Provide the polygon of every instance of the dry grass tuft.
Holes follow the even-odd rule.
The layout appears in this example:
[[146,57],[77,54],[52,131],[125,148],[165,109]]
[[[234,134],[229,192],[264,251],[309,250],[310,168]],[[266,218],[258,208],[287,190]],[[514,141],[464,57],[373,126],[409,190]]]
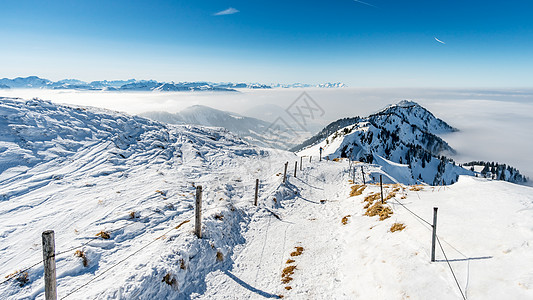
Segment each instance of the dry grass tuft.
[[348,219],[352,216],[351,215],[347,215],[343,217],[341,221],[343,225],[346,225],[348,223]]
[[295,247],[296,251],[295,251],[291,253],[290,254],[291,258],[292,257],[298,256],[302,254],[304,249],[303,247]]
[[28,272],[23,272],[21,273],[20,273],[16,279],[16,280],[19,284],[20,287],[22,287],[27,283],[29,282],[29,277]]
[[286,264],[290,264],[295,262],[295,260],[289,259],[286,261]]
[[88,260],[86,256],[84,251],[82,250],[76,250],[74,254],[77,258],[78,257],[82,258],[83,265],[84,267],[88,267]]
[[224,219],[224,215],[220,213],[217,214],[213,217],[217,220],[222,221]]
[[282,279],[281,278],[282,283],[286,284],[293,280],[294,279],[290,276],[294,274],[294,270],[296,269],[296,266],[289,266],[285,268],[284,268],[281,275]]
[[167,273],[163,278],[162,282],[164,282],[175,289],[177,289],[177,280],[173,277],[171,273]]
[[380,221],[382,221],[390,217],[393,213],[390,207],[381,204],[381,201],[376,202],[376,203],[369,207],[365,213],[365,215],[370,216],[370,217],[378,215],[380,217]]
[[293,288],[290,286],[286,286],[285,288],[286,290],[290,290]]
[[21,272],[21,270],[18,270],[4,277],[7,279],[15,278],[16,281],[19,282],[19,286],[22,287],[27,283],[29,282],[29,276],[27,272]]
[[222,262],[224,260],[224,256],[222,252],[218,251],[217,251],[216,255],[216,259],[218,262]]
[[424,186],[423,188],[423,185],[413,185],[411,186],[410,186],[409,190],[412,191],[419,191],[423,190]]
[[155,193],[158,193],[163,196],[166,196],[166,193],[162,191],[158,190],[156,190]]
[[96,234],[96,236],[98,236],[102,238],[103,239],[110,239],[110,235],[109,233],[105,231],[102,231]]
[[179,261],[180,265],[180,269],[185,270],[187,269],[185,262],[185,261],[182,257]]
[[338,162],[342,160],[341,158],[334,158],[333,160],[334,162]]
[[401,223],[395,223],[391,226],[390,231],[392,232],[401,231],[406,228],[405,224]]
[[362,194],[366,187],[366,185],[355,185],[350,189],[352,189],[350,193],[350,197],[358,196]]
[[135,219],[136,217],[136,212],[134,211],[132,211],[129,213],[130,219]]

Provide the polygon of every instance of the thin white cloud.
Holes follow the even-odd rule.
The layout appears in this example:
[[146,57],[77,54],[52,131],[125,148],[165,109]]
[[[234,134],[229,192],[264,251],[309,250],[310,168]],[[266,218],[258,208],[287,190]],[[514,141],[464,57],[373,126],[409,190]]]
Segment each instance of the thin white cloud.
[[376,6],[362,1],[356,0],[353,1],[355,2],[369,6],[376,8],[377,8]]
[[446,44],[446,43],[442,41],[435,37],[435,40],[440,43],[445,44]]
[[235,14],[239,12],[240,11],[234,8],[231,7],[225,10],[221,11],[220,11],[212,15],[217,16],[228,15]]

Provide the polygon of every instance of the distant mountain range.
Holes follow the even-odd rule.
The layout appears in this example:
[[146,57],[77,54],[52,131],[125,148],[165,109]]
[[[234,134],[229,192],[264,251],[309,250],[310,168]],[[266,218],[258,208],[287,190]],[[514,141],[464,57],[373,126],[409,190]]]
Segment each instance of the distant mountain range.
[[53,81],[35,76],[19,77],[12,79],[6,78],[0,79],[0,89],[19,88],[29,89],[33,88],[44,89],[63,89],[86,90],[128,91],[212,91],[235,92],[239,89],[256,89],[289,88],[315,87],[326,88],[336,88],[345,87],[346,85],[342,83],[328,83],[316,85],[303,84],[299,83],[293,84],[273,84],[269,85],[256,83],[227,83],[197,82],[161,82],[153,80],[137,80],[133,79],[108,81],[109,80],[86,82],[75,79],[66,79],[58,81]]
[[290,125],[278,124],[274,125],[266,121],[255,118],[240,115],[235,113],[218,110],[210,107],[200,105],[196,105],[187,108],[177,113],[171,113],[159,111],[149,112],[141,114],[141,116],[157,121],[169,124],[189,124],[213,127],[220,127],[224,128],[250,143],[259,146],[287,150],[297,145],[310,136],[310,132],[296,132]]

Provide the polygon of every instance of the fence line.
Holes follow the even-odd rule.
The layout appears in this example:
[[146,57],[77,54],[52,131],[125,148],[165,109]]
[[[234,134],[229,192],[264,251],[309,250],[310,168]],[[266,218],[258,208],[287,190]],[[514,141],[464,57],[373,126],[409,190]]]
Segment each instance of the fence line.
[[[465,300],[467,300],[465,294],[462,290],[454,271],[449,261],[440,241],[439,235],[435,235],[440,248],[443,254],[445,259],[454,279],[462,297]],[[422,221],[427,224],[432,228],[433,228],[433,224],[430,223],[409,209],[402,203],[395,198],[392,199],[394,200],[409,212]],[[459,251],[454,247],[447,242],[445,240],[445,242],[462,255],[466,257],[466,256]]]

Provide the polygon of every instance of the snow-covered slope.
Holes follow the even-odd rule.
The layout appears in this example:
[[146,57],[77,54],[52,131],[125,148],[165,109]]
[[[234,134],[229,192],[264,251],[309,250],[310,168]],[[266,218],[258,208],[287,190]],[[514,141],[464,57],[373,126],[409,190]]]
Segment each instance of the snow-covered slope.
[[[221,127],[226,129],[252,144],[259,146],[287,150],[296,145],[309,136],[309,134],[304,132],[299,132],[296,134],[284,127],[274,130],[272,124],[259,119],[243,116],[235,113],[223,111],[200,105],[196,105],[185,109],[183,111],[174,114],[165,112],[147,112],[140,115],[154,120],[171,124],[192,124],[211,127]],[[283,126],[281,123],[277,125]]]
[[[163,233],[192,218],[195,186],[202,184],[204,188],[204,212],[205,240],[197,240],[190,234],[193,224],[188,223],[164,236],[93,285],[73,294],[70,298],[180,298],[203,290],[201,282],[207,273],[219,268],[226,269],[232,260],[227,259],[217,262],[217,253],[230,258],[236,244],[243,243],[239,227],[248,217],[240,206],[250,207],[255,178],[277,178],[269,161],[283,157],[294,157],[290,152],[270,152],[253,147],[223,129],[210,129],[191,126],[166,125],[143,118],[99,109],[56,105],[46,101],[1,98],[0,103],[0,261],[1,282],[15,272],[13,279],[0,285],[1,299],[43,298],[40,235],[46,229],[56,230],[56,252],[67,251],[58,257],[58,288],[62,297],[156,239]],[[85,268],[82,259],[69,249],[80,246],[88,262]],[[278,183],[268,181],[261,186],[267,191],[275,189]],[[96,234],[102,231],[109,232],[110,239],[96,238]],[[36,267],[21,273],[15,273],[35,263]],[[160,281],[169,273],[170,286]],[[223,222],[216,215],[223,215]]]
[[[303,143],[301,146],[294,148],[301,156],[318,155],[322,147],[324,156],[331,159],[345,157],[353,160],[379,164],[388,167],[388,171],[394,173],[391,166],[396,165],[403,170],[406,166],[411,172],[410,179],[403,176],[395,180],[406,184],[425,183],[434,185],[455,183],[460,175],[475,175],[475,171],[456,165],[454,161],[444,156],[456,153],[438,134],[449,133],[457,130],[438,118],[421,106],[414,102],[404,100],[395,105],[391,105],[380,111],[365,118],[358,117],[338,120],[329,125],[316,136]],[[512,177],[508,177],[507,180],[518,182]],[[385,163],[387,161],[393,162],[395,164]],[[402,175],[406,172],[398,170]]]
[[[303,160],[303,168],[294,174],[291,166],[300,159],[290,152],[267,150],[251,146],[225,130],[179,125],[166,125],[143,118],[95,108],[56,105],[46,101],[0,98],[0,299],[44,299],[41,231],[55,229],[58,288],[58,299],[272,299],[284,297],[290,299],[462,299],[461,292],[468,299],[531,299],[533,295],[533,252],[530,245],[533,237],[533,189],[506,182],[463,176],[452,186],[424,186],[384,185],[385,204],[370,199],[379,199],[380,186],[376,185],[380,174],[392,181],[409,173],[408,168],[376,156],[377,164],[357,163],[355,178],[346,159],[334,161]],[[195,188],[203,185],[203,239],[197,239],[193,233],[193,210]],[[430,263],[431,226],[433,207],[439,207],[437,232],[444,254],[437,244],[436,262]],[[255,179],[260,179],[259,206],[253,206]],[[285,162],[291,163],[287,180],[283,185],[281,173]],[[385,217],[370,215],[374,206],[378,213],[387,210]],[[403,230],[392,232],[397,222],[406,226]],[[365,173],[367,185],[362,185],[361,167]]]

